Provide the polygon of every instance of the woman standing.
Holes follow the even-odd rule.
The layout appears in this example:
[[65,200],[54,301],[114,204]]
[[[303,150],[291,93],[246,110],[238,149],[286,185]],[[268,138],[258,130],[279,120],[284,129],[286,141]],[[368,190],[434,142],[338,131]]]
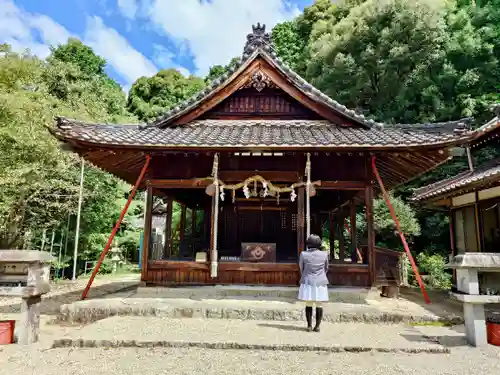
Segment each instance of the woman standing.
[[[306,303],[305,311],[308,331],[314,331],[319,333],[321,321],[323,317],[323,313],[322,302],[328,301],[328,281],[327,277],[328,265],[328,253],[323,251],[322,241],[320,237],[314,234],[307,237],[306,244],[307,251],[301,252],[299,260],[299,266],[301,274],[300,286],[299,290],[298,299]],[[314,305],[316,308],[316,323],[314,329],[312,327],[312,317]]]

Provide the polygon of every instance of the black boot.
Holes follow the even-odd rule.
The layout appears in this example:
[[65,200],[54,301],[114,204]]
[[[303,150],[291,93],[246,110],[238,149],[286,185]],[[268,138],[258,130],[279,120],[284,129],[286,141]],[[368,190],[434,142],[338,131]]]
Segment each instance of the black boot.
[[321,307],[317,307],[316,310],[316,324],[314,328],[315,333],[320,331],[320,326],[323,316],[323,308]]
[[312,319],[313,307],[311,306],[306,306],[305,309],[305,313],[307,324],[307,329],[310,333],[312,330]]

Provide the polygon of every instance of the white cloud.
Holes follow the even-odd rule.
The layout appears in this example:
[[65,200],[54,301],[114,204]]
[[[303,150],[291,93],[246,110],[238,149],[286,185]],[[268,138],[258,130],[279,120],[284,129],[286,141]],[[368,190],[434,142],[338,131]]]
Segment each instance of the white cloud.
[[185,76],[189,76],[190,74],[189,70],[183,66],[179,65],[174,61],[176,54],[170,50],[163,46],[156,43],[153,47],[154,49],[153,60],[156,64],[156,65],[162,69],[166,69],[173,68],[177,69],[179,72]]
[[29,49],[33,54],[43,58],[47,57],[50,53],[49,46],[65,43],[71,35],[69,31],[52,19],[44,15],[32,14],[19,9],[11,0],[0,0],[0,41],[10,44],[14,50],[20,52]]
[[138,51],[132,47],[127,40],[114,29],[106,27],[101,18],[95,16],[88,18],[87,27],[84,39],[84,43],[92,47],[95,53],[106,59],[107,61],[125,81],[127,85],[131,84],[138,78],[142,76],[149,76],[154,75],[157,71],[156,66],[148,59]]
[[298,8],[282,0],[213,0],[209,2],[205,0],[146,0],[149,8],[148,16],[158,28],[180,42],[186,43],[194,57],[194,63],[198,69],[197,74],[203,75],[207,73],[210,66],[217,64],[227,64],[233,57],[241,55],[246,36],[250,32],[252,24],[265,23],[268,32],[276,23],[293,18],[299,13]]
[[126,18],[133,19],[135,18],[139,8],[136,0],[117,0],[117,4],[120,10],[120,11]]

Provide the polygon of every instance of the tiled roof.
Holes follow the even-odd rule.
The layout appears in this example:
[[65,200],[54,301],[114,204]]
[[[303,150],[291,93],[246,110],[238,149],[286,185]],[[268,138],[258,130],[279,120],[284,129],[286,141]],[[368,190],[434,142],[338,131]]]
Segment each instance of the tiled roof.
[[110,146],[129,146],[175,148],[191,147],[196,148],[225,147],[284,147],[361,148],[402,148],[435,145],[443,145],[460,141],[468,136],[446,131],[439,131],[439,127],[430,128],[426,131],[400,126],[382,129],[354,127],[343,127],[324,120],[196,120],[182,126],[161,128],[157,127],[141,127],[137,125],[108,125],[90,124],[65,118],[57,118],[57,127],[51,130],[54,135],[65,141],[71,140]]
[[[362,126],[368,128],[372,127],[382,129],[384,124],[366,117],[362,114],[339,103],[328,96],[316,88],[287,66],[274,50],[269,33],[265,33],[265,25],[256,24],[258,25],[253,27],[253,32],[247,36],[247,40],[242,57],[237,65],[233,67],[203,90],[168,111],[150,124],[142,125],[145,127],[165,127],[172,123],[179,117],[197,107],[202,103],[225,87],[258,56],[262,57],[272,65],[280,72],[297,88],[314,101],[322,104],[350,119]],[[446,124],[458,127],[464,127],[471,119],[464,119],[459,121],[453,121]],[[411,124],[424,127],[432,124]],[[398,124],[395,126],[408,126],[404,124]]]
[[493,119],[482,126],[476,129],[475,128],[473,140],[471,142],[471,147],[476,147],[486,142],[487,142],[493,138],[500,137],[500,132],[498,131],[500,128],[500,104],[492,105],[492,111],[497,115]]
[[474,187],[480,187],[489,184],[493,181],[497,180],[500,181],[500,159],[492,161],[481,167],[473,171],[465,171],[456,176],[431,184],[415,190],[412,200],[417,201],[429,200],[435,198],[442,198],[453,195],[458,192],[465,193],[467,189],[471,189]]

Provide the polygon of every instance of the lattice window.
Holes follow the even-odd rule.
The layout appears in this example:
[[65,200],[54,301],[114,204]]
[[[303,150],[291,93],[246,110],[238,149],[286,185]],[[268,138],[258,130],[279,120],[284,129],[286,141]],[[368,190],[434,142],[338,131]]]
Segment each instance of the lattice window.
[[285,210],[281,210],[280,213],[281,230],[282,229],[286,229],[288,228],[287,221],[287,212]]
[[298,221],[298,215],[297,213],[293,213],[292,216],[292,231],[297,231]]

